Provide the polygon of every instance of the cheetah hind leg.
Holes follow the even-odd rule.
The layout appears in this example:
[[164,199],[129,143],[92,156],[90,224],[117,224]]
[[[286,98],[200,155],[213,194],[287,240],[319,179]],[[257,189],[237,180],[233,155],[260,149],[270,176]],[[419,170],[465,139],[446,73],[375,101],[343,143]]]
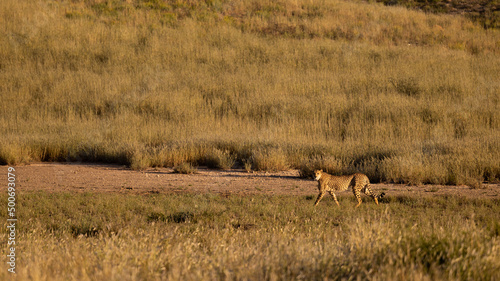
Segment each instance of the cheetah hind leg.
[[[373,198],[376,204],[378,205],[378,199],[376,195],[374,193],[370,187],[370,186],[371,185],[367,184],[364,189],[365,194]],[[380,196],[381,197],[384,195]]]
[[354,207],[356,208],[360,206],[362,202],[360,193],[361,189],[359,187],[355,186],[354,185],[353,190],[354,196],[356,197],[358,204]]

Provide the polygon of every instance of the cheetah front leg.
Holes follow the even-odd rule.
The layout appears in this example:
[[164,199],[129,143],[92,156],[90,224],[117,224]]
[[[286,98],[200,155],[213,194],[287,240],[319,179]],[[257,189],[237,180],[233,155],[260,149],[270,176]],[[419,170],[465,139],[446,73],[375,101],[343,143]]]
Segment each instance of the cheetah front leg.
[[330,191],[328,191],[331,196],[332,196],[334,200],[337,205],[338,207],[339,205],[339,203],[336,196],[334,192]]
[[326,192],[324,191],[320,191],[320,192],[315,202],[314,206],[316,206],[323,197],[324,196]]

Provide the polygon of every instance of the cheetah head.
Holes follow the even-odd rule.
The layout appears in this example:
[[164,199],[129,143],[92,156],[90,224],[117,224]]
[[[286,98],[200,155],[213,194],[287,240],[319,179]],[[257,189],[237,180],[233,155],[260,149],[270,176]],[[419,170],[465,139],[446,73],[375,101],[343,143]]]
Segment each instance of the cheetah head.
[[315,170],[314,172],[314,176],[315,180],[319,180],[321,178],[323,171],[324,170]]

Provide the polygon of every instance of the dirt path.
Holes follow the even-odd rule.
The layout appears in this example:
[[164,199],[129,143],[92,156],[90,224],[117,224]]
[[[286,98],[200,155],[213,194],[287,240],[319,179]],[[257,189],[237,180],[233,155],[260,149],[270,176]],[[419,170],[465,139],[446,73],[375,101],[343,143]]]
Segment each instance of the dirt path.
[[[310,179],[299,179],[297,170],[273,173],[258,172],[254,173],[247,173],[242,170],[221,171],[202,169],[196,174],[186,175],[173,173],[173,169],[165,168],[153,168],[143,171],[133,171],[123,166],[95,164],[36,163],[24,166],[15,167],[16,178],[18,190],[27,191],[33,191],[42,190],[50,192],[66,191],[77,192],[109,192],[145,194],[150,193],[206,192],[219,193],[223,195],[236,194],[242,195],[249,194],[259,194],[278,195],[282,194],[295,195],[317,195],[317,183]],[[382,191],[389,195],[408,195],[429,196],[447,194],[459,194],[470,197],[500,198],[500,184],[486,184],[480,189],[472,189],[466,186],[437,186],[433,185],[417,186],[412,186],[393,184],[373,184],[373,189],[378,192]],[[0,170],[5,176],[7,173],[7,166],[1,166]],[[350,192],[342,192],[339,196],[352,196]],[[2,184],[2,189],[7,185]]]

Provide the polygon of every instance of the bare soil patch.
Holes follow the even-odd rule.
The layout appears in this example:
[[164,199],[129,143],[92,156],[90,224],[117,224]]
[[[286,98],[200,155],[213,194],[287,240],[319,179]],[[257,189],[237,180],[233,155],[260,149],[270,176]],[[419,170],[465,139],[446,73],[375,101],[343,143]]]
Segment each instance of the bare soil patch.
[[[201,169],[195,174],[175,174],[171,168],[151,168],[144,171],[135,171],[119,165],[84,164],[48,163],[37,163],[28,165],[16,167],[17,186],[21,191],[74,192],[107,192],[147,194],[152,193],[218,193],[224,196],[261,194],[272,195],[317,195],[317,183],[311,179],[301,179],[297,170],[293,170],[273,173],[265,172],[248,173],[243,170],[231,170],[225,171]],[[469,197],[500,198],[500,184],[484,184],[483,188],[473,189],[467,186],[446,186],[434,185],[412,186],[397,184],[383,184],[372,184],[373,189],[377,192],[384,192],[389,196],[407,195],[412,196],[457,195]],[[338,196],[352,196],[352,192],[341,192]],[[3,165],[2,170],[6,173],[7,167]]]

